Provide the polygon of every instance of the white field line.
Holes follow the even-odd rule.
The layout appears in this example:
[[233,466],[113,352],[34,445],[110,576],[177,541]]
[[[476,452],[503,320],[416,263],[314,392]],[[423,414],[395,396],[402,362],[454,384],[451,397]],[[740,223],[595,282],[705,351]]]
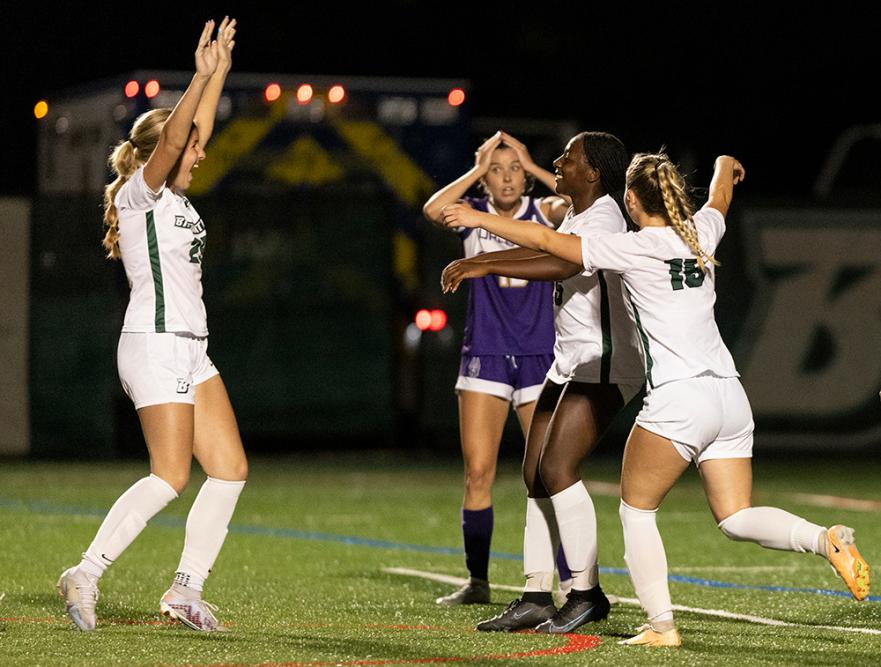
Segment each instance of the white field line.
[[[881,501],[875,500],[861,499],[830,495],[803,493],[788,494],[792,500],[801,504],[819,507],[865,512],[881,512]],[[588,490],[592,495],[611,497],[620,497],[620,484],[586,479],[585,483]]]
[[[872,635],[881,635],[881,630],[877,629],[823,625],[811,625],[794,623],[763,617],[720,610],[691,607],[680,605],[673,605],[673,610],[692,613],[700,615],[717,617],[771,626],[829,630]],[[393,567],[382,568],[383,572],[405,576],[416,577],[453,585],[461,585],[469,581],[464,578],[407,568]],[[640,606],[638,599],[620,597],[609,595],[609,599],[612,604],[621,604],[631,606]],[[518,592],[522,592],[522,587],[494,584],[490,584],[493,589]]]
[[676,566],[669,566],[669,570],[671,574],[694,572],[769,572],[792,571],[806,569],[802,566],[793,565],[789,566],[684,566],[680,567]]
[[814,506],[858,511],[873,512],[881,511],[881,501],[869,500],[827,495],[797,493],[792,495],[793,499],[798,502]]

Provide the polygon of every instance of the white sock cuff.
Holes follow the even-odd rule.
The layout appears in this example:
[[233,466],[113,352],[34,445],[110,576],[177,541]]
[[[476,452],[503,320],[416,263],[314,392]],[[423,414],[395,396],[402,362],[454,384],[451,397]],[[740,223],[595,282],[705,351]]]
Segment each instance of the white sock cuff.
[[577,506],[586,501],[592,504],[590,496],[583,482],[579,481],[569,487],[551,496],[550,499],[557,514],[562,510]]
[[228,485],[240,487],[244,486],[247,480],[224,480],[217,478],[206,476],[206,481],[223,485]]
[[623,519],[625,515],[633,513],[633,517],[631,518],[637,519],[641,517],[653,521],[655,520],[655,516],[659,510],[656,508],[651,510],[639,509],[629,505],[621,499],[619,507],[619,515]]
[[554,513],[552,502],[550,498],[537,498],[527,497],[527,505],[526,509],[527,515],[537,516],[546,517]]
[[166,497],[169,498],[164,502],[168,503],[177,498],[179,494],[175,490],[169,483],[157,475],[151,473],[147,479],[155,480],[151,484],[159,497],[163,499]]
[[214,493],[234,500],[238,498],[241,493],[246,482],[243,480],[235,481],[223,480],[209,476],[204,483],[202,488]]

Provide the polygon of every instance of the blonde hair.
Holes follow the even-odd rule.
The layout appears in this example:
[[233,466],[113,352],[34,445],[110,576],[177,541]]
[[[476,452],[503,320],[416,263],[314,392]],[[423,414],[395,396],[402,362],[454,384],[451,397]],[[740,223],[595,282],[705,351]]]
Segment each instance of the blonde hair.
[[158,143],[162,129],[172,110],[168,108],[158,108],[144,113],[137,118],[127,139],[116,145],[109,156],[108,163],[116,178],[104,188],[104,224],[107,229],[102,243],[108,259],[120,259],[119,242],[118,214],[114,201],[120,189],[142,164],[146,163]]
[[694,208],[690,198],[688,185],[676,166],[671,162],[666,154],[662,152],[657,154],[642,153],[635,155],[628,168],[626,178],[627,188],[635,193],[646,213],[664,216],[697,258],[698,265],[702,271],[706,270],[706,263],[719,265],[718,261],[710,254],[703,250],[699,241],[698,232],[693,220]]

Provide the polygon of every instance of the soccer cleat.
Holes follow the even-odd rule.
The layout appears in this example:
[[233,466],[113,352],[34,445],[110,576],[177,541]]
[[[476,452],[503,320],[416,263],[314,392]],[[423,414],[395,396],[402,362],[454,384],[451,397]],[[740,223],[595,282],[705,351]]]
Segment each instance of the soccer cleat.
[[632,646],[637,645],[659,647],[679,647],[681,644],[681,638],[679,632],[674,628],[670,630],[662,632],[658,632],[649,625],[644,625],[637,629],[639,634],[631,638],[617,642],[621,645],[628,645]]
[[92,577],[81,571],[75,566],[64,571],[60,576],[57,583],[58,592],[65,600],[66,612],[77,628],[83,631],[91,631],[95,629],[97,621],[96,616],[96,606],[99,596],[99,591],[97,587],[97,578]]
[[550,619],[556,613],[556,609],[552,604],[544,605],[528,602],[518,598],[511,602],[503,612],[490,619],[480,622],[477,626],[477,630],[491,632],[509,632],[534,628],[538,625]]
[[844,581],[853,596],[857,600],[863,600],[868,596],[870,588],[870,567],[860,554],[855,545],[853,529],[839,524],[829,528],[827,532],[827,558],[834,570]]
[[568,596],[567,601],[552,617],[534,628],[539,632],[555,634],[565,634],[584,624],[605,619],[608,615],[610,608],[610,602],[598,586],[588,591],[571,591]]
[[456,591],[446,596],[440,597],[435,600],[438,605],[448,606],[452,606],[472,604],[488,604],[490,601],[490,590],[488,581],[472,578],[469,581]]
[[201,599],[188,599],[176,593],[173,589],[169,589],[162,597],[160,601],[160,612],[162,616],[168,616],[179,621],[191,629],[204,632],[224,631],[227,629],[220,625],[213,612],[217,610],[216,606]]

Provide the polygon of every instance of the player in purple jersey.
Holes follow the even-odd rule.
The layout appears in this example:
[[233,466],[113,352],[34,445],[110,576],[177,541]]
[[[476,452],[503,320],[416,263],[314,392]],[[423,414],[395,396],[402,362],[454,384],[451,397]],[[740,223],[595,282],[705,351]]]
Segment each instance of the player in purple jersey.
[[[531,628],[553,633],[568,632],[584,623],[604,619],[609,611],[609,602],[598,584],[596,518],[592,502],[581,479],[580,466],[626,401],[640,389],[642,372],[632,325],[625,312],[618,277],[584,277],[583,267],[541,252],[520,249],[516,252],[502,252],[454,262],[445,269],[442,280],[444,291],[455,290],[463,279],[478,279],[498,273],[526,279],[559,280],[556,320],[557,338],[555,361],[541,390],[527,441],[523,472],[528,494],[524,552],[525,592],[499,615],[476,626],[483,631],[512,631]],[[600,132],[586,132],[575,136],[555,163],[557,192],[572,197],[572,208],[558,231],[562,234],[608,235],[626,230],[622,199],[629,156],[623,143],[612,135]],[[554,608],[552,594],[554,542],[560,539],[573,575],[572,587],[561,610]],[[445,217],[457,208],[454,204],[445,210]]]
[[[528,433],[536,398],[553,356],[553,285],[548,283],[489,276],[473,283],[469,297],[457,391],[459,408],[461,444],[465,470],[462,528],[469,582],[460,589],[436,601],[443,605],[489,603],[488,565],[493,523],[492,490],[502,433],[511,403],[514,407],[524,434]],[[561,222],[569,205],[568,198],[557,196],[538,198],[527,196],[535,179],[553,190],[554,175],[535,164],[524,144],[500,130],[477,149],[474,167],[434,194],[422,208],[427,219],[441,225],[441,210],[447,205],[462,200],[470,188],[477,185],[486,196],[464,200],[477,210],[553,227]],[[460,232],[467,258],[517,246],[483,231],[466,229]]]

